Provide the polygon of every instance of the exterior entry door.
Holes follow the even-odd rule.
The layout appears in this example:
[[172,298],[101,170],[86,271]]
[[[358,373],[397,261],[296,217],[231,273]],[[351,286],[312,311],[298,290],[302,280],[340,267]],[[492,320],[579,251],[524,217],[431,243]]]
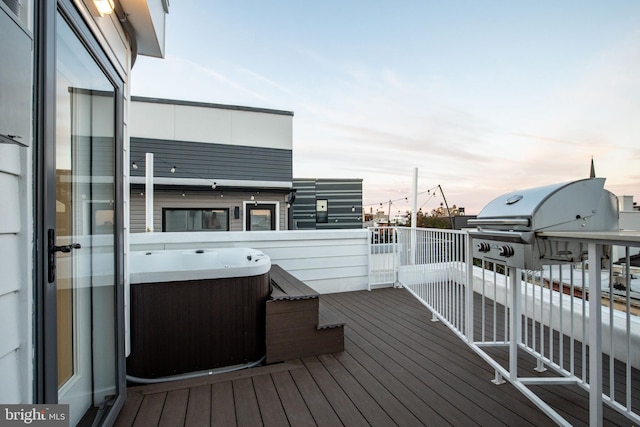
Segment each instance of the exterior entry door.
[[261,204],[258,203],[254,204],[246,204],[246,219],[245,228],[247,231],[276,230],[276,204]]
[[116,155],[117,139],[116,126],[118,90],[63,15],[59,11],[56,17],[56,56],[55,183],[47,183],[55,186],[55,229],[48,229],[49,251],[56,268],[49,270],[49,282],[56,281],[57,349],[57,374],[58,402],[70,405],[71,425],[76,425],[90,409],[99,412],[97,408],[108,407],[118,394],[117,320],[116,309],[117,258],[116,229]]

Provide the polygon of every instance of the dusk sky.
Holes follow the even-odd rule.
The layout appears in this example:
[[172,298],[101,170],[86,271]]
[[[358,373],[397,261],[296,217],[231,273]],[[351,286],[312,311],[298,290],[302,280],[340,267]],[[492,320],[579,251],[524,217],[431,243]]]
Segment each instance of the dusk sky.
[[[363,178],[364,209],[388,208],[388,201],[393,199],[392,214],[409,209],[413,168],[419,168],[419,192],[441,185],[450,205],[465,206],[467,214],[475,214],[492,199],[504,192],[588,177],[593,155],[597,176],[607,178],[606,188],[618,195],[633,195],[640,203],[640,0],[586,1],[378,1],[205,1],[173,0],[167,17],[166,59],[138,57],[132,73],[132,95],[257,107],[293,111],[293,173],[298,178]],[[423,193],[417,202],[426,212],[438,206],[443,199]]]

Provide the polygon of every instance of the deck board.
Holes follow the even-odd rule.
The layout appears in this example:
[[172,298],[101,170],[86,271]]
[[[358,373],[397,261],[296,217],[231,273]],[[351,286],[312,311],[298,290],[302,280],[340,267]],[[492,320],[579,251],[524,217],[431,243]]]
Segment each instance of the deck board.
[[[474,419],[482,425],[500,425],[500,421],[493,417],[487,415],[480,407],[478,413],[468,412],[474,406],[468,397],[455,391],[455,383],[448,384],[433,373],[422,367],[403,352],[407,350],[405,344],[386,332],[381,328],[374,330],[368,317],[376,315],[368,311],[364,311],[350,303],[351,317],[347,319],[347,324],[355,333],[359,334],[371,344],[366,348],[366,352],[375,359],[378,363],[391,371],[396,378],[412,392],[423,397],[424,401],[438,410],[448,423],[452,425],[469,425],[474,423]],[[336,304],[336,310],[347,310],[347,306]],[[384,338],[391,341],[385,343]]]
[[189,397],[186,410],[185,427],[196,426],[210,425],[211,413],[211,385],[202,385],[189,389]]
[[291,376],[288,372],[279,372],[271,375],[282,404],[284,410],[291,425],[303,427],[314,426],[316,425],[312,416],[301,394]]
[[233,381],[234,400],[236,409],[237,424],[240,426],[262,426],[263,424],[261,415],[251,377]]
[[340,419],[342,424],[346,426],[365,426],[369,425],[363,415],[354,404],[350,398],[315,356],[303,358],[304,364],[321,391]]
[[265,426],[267,427],[271,426],[276,427],[284,426],[288,424],[287,417],[277,392],[271,376],[262,375],[253,378],[254,387],[262,419]]
[[174,390],[167,393],[160,420],[158,424],[159,427],[171,427],[184,425],[186,412],[189,396],[189,389],[180,389],[178,390]]
[[141,403],[139,411],[133,424],[134,427],[158,426],[160,419],[166,396],[166,393],[156,393],[158,394],[151,395],[145,398]]
[[[442,323],[431,321],[431,313],[405,290],[388,288],[380,290],[321,295],[322,302],[345,323],[345,352],[310,357],[223,374],[212,375],[188,380],[129,388],[127,400],[116,423],[118,427],[137,425],[286,426],[388,425],[415,426],[423,425],[548,426],[556,425],[531,402],[508,383],[498,386],[491,383],[494,370]],[[554,402],[554,407],[574,425],[588,425],[588,396],[578,387],[534,387],[540,395]],[[519,357],[520,369],[529,376],[538,375],[549,376],[553,372],[534,374],[535,359],[526,354]],[[605,425],[631,425],[623,416],[605,407]],[[504,357],[505,348],[491,349],[499,361]]]
[[[445,335],[447,339],[436,341],[441,338],[433,335],[428,341],[417,335],[410,336],[402,333],[405,328],[398,319],[403,317],[383,316],[379,313],[379,307],[362,301],[367,297],[356,299],[348,296],[341,300],[341,309],[346,311],[347,307],[362,320],[352,323],[352,318],[346,321],[369,341],[379,358],[386,358],[383,364],[399,363],[398,369],[404,369],[403,382],[412,385],[414,392],[427,396],[429,400],[447,413],[448,421],[454,425],[466,425],[474,420],[484,425],[528,425],[527,420],[519,416],[511,416],[510,411],[503,414],[501,420],[493,416],[492,409],[495,405],[495,400],[482,392],[491,378],[490,374],[483,379],[475,375],[469,375],[468,369],[464,369],[468,362],[468,358],[461,358],[456,362],[453,357],[456,353],[469,356],[461,340]],[[479,393],[471,396],[461,395],[456,386],[466,380],[469,385],[479,387]],[[434,349],[439,347],[448,349],[448,358],[437,354]],[[463,411],[456,411],[451,408],[453,401],[456,406],[462,407]],[[445,328],[444,325],[430,325],[434,328]],[[374,329],[375,324],[383,324],[382,328]],[[462,371],[461,376],[455,375],[455,371]],[[509,401],[508,396],[502,396]]]
[[327,371],[335,380],[365,418],[369,425],[383,427],[397,425],[395,421],[386,413],[378,401],[370,395],[370,391],[365,388],[353,377],[349,371],[334,358],[334,355],[321,355],[317,357]]
[[235,406],[233,391],[233,386],[231,381],[212,384],[212,410],[211,427],[232,427],[236,425]]
[[318,426],[325,426],[329,427],[341,424],[340,420],[332,407],[312,377],[308,370],[302,370],[292,371],[291,375],[310,411],[315,421]]

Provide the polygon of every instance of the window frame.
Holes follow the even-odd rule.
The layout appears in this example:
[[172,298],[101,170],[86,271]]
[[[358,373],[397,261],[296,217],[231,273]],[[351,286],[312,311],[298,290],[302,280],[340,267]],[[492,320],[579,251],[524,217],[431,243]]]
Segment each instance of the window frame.
[[[181,207],[162,207],[162,232],[219,232],[230,231],[230,209],[227,207],[201,207],[203,208],[191,207],[187,208]],[[204,222],[205,213],[209,211],[219,213],[223,212],[226,216],[226,221],[222,221],[220,229],[212,228],[191,229],[179,230],[167,230],[167,213],[171,211],[184,211],[185,213],[191,211],[202,213],[202,217],[201,222]]]
[[[316,224],[320,223],[322,224],[326,224],[330,221],[328,221],[329,214],[328,216],[329,208],[329,200],[327,199],[316,199],[315,212],[315,214]],[[319,203],[322,203],[320,202],[324,202],[325,205],[324,210],[319,210]]]
[[244,217],[243,222],[243,231],[257,231],[255,230],[251,230],[247,223],[250,219],[249,218],[250,210],[255,207],[260,207],[267,208],[268,205],[273,211],[275,215],[272,219],[273,225],[272,231],[280,231],[280,202],[276,201],[243,201],[243,213]]

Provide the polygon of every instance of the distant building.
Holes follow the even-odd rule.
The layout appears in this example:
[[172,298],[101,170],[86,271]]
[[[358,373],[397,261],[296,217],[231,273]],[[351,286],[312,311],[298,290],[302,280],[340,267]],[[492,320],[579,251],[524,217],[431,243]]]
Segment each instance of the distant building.
[[290,229],[340,229],[363,228],[362,195],[362,179],[327,179],[315,178],[307,179],[297,178],[292,181],[295,189],[295,199],[291,205],[291,217],[292,223]]
[[145,217],[145,153],[154,153],[154,231],[225,231],[286,230],[289,222],[287,206],[292,196],[292,112],[276,110],[185,101],[133,97],[131,107],[130,192],[130,220],[131,232],[144,232],[146,228]]
[[633,199],[633,196],[624,195],[618,198],[619,202],[619,226],[621,230],[640,230],[640,209]]

